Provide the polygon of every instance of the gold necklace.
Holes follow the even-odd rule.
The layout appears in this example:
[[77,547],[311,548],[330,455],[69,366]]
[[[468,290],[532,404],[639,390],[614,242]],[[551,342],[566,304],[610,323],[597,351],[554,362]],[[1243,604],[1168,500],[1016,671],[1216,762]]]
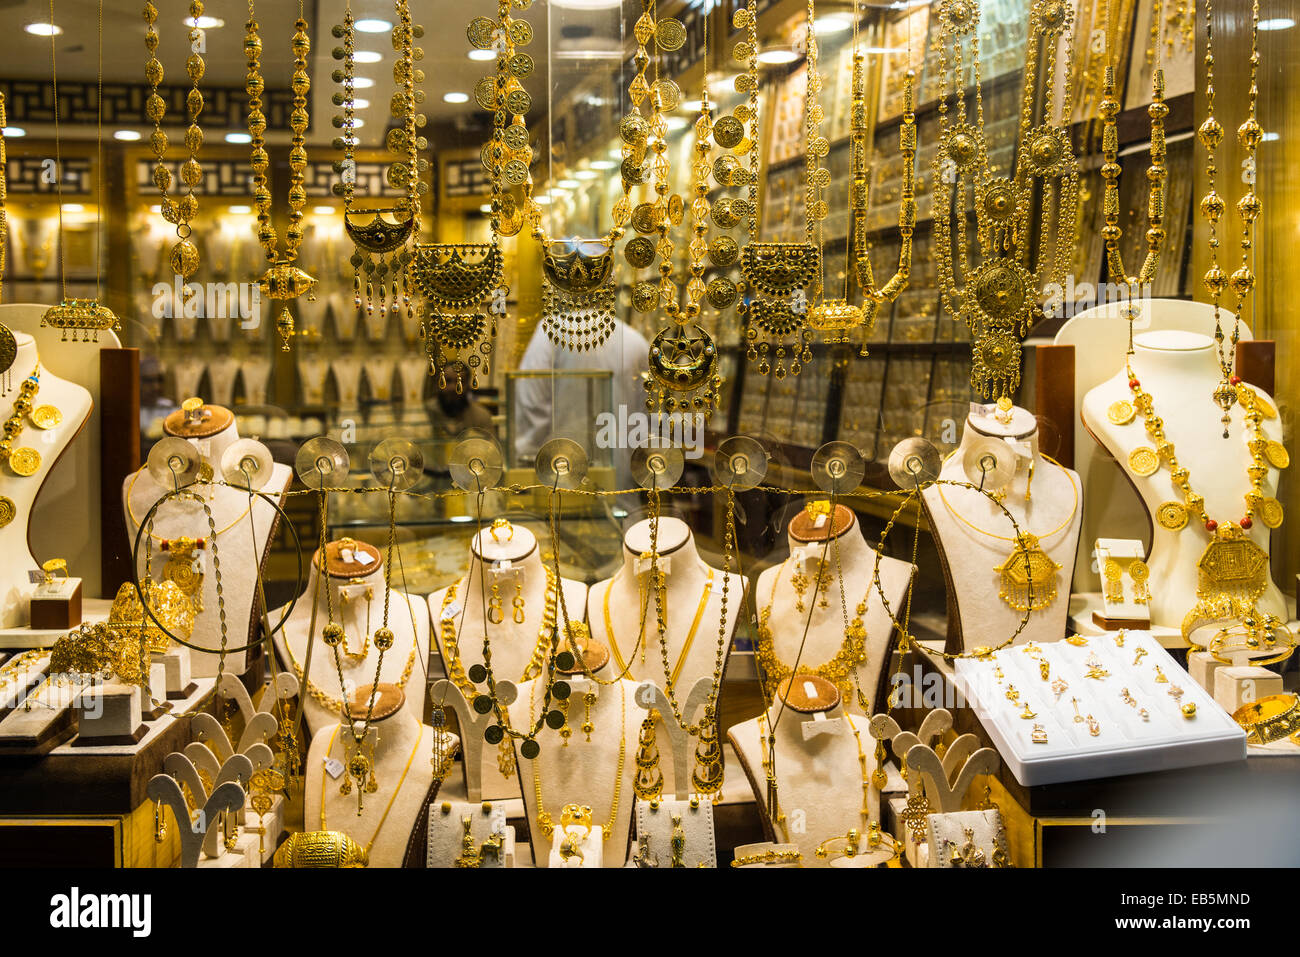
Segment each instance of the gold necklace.
[[[387,817],[397,798],[422,741],[424,727],[421,723],[416,743],[407,761],[403,771],[386,807],[370,839],[365,846],[365,852],[367,857],[385,822]],[[320,831],[328,831],[326,820],[326,794],[327,786],[326,771],[322,768],[321,806],[320,811]],[[327,758],[332,750],[339,731],[340,726],[336,726],[330,740],[326,753]],[[358,816],[362,812],[358,809]]]
[[[335,713],[343,714],[346,703],[344,699],[332,696],[324,692],[304,674],[303,668],[295,656],[291,643],[286,636],[284,644],[294,673],[300,682],[307,690],[310,696],[326,709]],[[404,688],[413,672],[416,656],[416,642],[414,642],[402,672],[395,683],[398,688]]]
[[[855,607],[855,615],[846,628],[841,646],[830,660],[812,667],[801,663],[793,670],[794,674],[810,674],[822,677],[834,683],[845,698],[853,691],[855,668],[866,662],[865,643],[867,635],[863,622],[872,585],[869,585],[866,593]],[[769,602],[760,612],[757,630],[758,640],[755,653],[769,686],[774,687],[782,680],[792,674],[791,667],[779,658],[776,652],[770,621],[782,570],[792,562],[793,558],[788,558],[774,576]]]
[[[137,528],[142,524],[139,518],[134,512],[131,502],[131,496],[136,483],[141,475],[147,471],[147,467],[142,467],[134,473],[128,486],[126,496],[126,506],[128,515]],[[215,533],[218,537],[233,528],[249,515],[253,506],[253,502],[251,498],[247,508],[229,524]],[[167,539],[154,533],[151,525],[148,534],[152,540],[161,543],[166,542]],[[189,490],[185,495],[201,502],[201,496]]]
[[[294,94],[290,123],[292,134],[289,158],[290,184],[288,195],[289,225],[286,229],[283,258],[279,253],[279,236],[271,220],[271,193],[268,180],[269,158],[265,148],[266,117],[262,109],[262,97],[265,87],[260,64],[262,45],[254,9],[254,0],[249,0],[244,49],[247,60],[246,90],[249,98],[247,126],[252,141],[251,158],[258,241],[270,266],[259,280],[263,293],[273,300],[288,302],[310,291],[317,280],[295,264],[304,235],[303,208],[306,204],[305,173],[307,162],[305,132],[309,124],[307,95],[310,89],[310,79],[307,70],[310,40],[301,0],[292,38],[293,68],[291,87]],[[295,333],[294,319],[286,304],[275,323],[286,352]]]
[[[615,784],[608,823],[602,827],[602,840],[607,842],[617,821],[626,751],[626,686],[620,682],[621,701],[620,740]],[[544,807],[541,781],[539,769],[539,758],[534,757],[533,762],[533,776],[536,811],[536,819],[539,829],[545,838],[550,839],[555,829],[554,821]],[[530,721],[534,720],[535,708],[535,690],[537,682],[530,684]]]
[[153,182],[161,195],[162,217],[176,228],[177,241],[170,252],[171,270],[186,280],[197,271],[200,261],[199,251],[192,239],[191,221],[198,213],[198,200],[194,189],[203,180],[203,170],[197,158],[203,139],[199,118],[205,104],[198,85],[205,72],[205,64],[201,55],[203,32],[198,23],[205,9],[201,0],[190,0],[189,53],[186,60],[186,71],[192,85],[185,102],[190,123],[183,138],[189,156],[181,165],[180,178],[184,186],[184,195],[174,199],[169,193],[173,184],[172,174],[165,161],[169,138],[161,128],[166,111],[166,100],[157,92],[164,78],[164,69],[157,55],[159,37],[156,27],[158,11],[152,0],[147,0],[143,11],[146,25],[145,43],[148,55],[144,74],[151,90],[146,101],[146,115],[155,125],[150,141],[155,160]]
[[[676,664],[672,669],[669,684],[670,688],[675,685],[695,638],[709,599],[714,579],[714,570],[710,567],[691,626],[678,657]],[[619,669],[620,677],[628,674],[630,668],[621,654],[615,635],[610,608],[610,596],[617,578],[607,588],[603,601],[603,617],[610,648]],[[645,620],[648,615],[649,590],[641,603],[642,608],[641,627],[638,639],[638,646],[644,641]]]
[[[7,245],[9,234],[6,209],[7,197],[7,183],[6,168],[7,158],[4,131],[7,125],[5,98],[4,94],[0,92],[0,301],[3,293],[3,281],[7,263]],[[10,386],[10,371],[17,357],[17,342],[12,330],[0,321],[0,375],[2,384],[0,391],[7,394]]]
[[1040,536],[1023,530],[1012,536],[1003,536],[979,527],[967,519],[948,502],[941,485],[935,485],[941,500],[951,515],[972,530],[996,540],[1013,543],[1013,548],[1004,562],[993,569],[1000,577],[999,597],[1013,610],[1024,612],[1041,610],[1053,604],[1057,596],[1057,574],[1063,566],[1053,560],[1041,545],[1041,540],[1051,538],[1072,525],[1079,503],[1079,488],[1072,474],[1055,460],[1040,453],[1041,457],[1050,462],[1062,471],[1070,482],[1074,497],[1070,512],[1061,524]]
[[[27,477],[35,474],[41,466],[41,457],[38,451],[29,447],[14,448],[14,443],[23,433],[26,417],[32,410],[33,403],[39,391],[40,366],[38,362],[34,370],[21,384],[10,415],[3,424],[3,436],[0,440],[0,460],[4,461],[10,473],[16,476]],[[9,513],[6,507],[1,514]]]

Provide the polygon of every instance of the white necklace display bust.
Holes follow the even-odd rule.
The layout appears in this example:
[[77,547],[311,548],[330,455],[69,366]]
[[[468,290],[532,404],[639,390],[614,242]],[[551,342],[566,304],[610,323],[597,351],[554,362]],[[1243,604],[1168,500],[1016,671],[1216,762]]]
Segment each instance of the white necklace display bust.
[[[1028,622],[1015,643],[1058,640],[1066,631],[1071,580],[1079,539],[1084,503],[1080,475],[1045,458],[1039,450],[1037,422],[1030,412],[1015,406],[1000,420],[996,414],[973,414],[967,419],[958,448],[944,463],[939,479],[979,485],[980,473],[967,474],[965,462],[969,448],[987,439],[1002,462],[1015,463],[1015,473],[1004,487],[1002,503],[1022,532],[1036,536],[1039,546],[1060,570],[1044,584],[1034,580],[1034,604],[1049,603],[1030,612]],[[921,493],[949,587],[949,648],[963,651],[1002,644],[1016,631],[1026,613],[1003,600],[1000,567],[1011,569],[1024,558],[1013,558],[1015,530],[1000,507],[977,489],[936,484]]]
[[[1239,522],[1246,509],[1245,496],[1252,486],[1247,471],[1252,462],[1241,402],[1230,409],[1229,439],[1222,439],[1222,410],[1212,397],[1221,375],[1213,340],[1204,335],[1174,329],[1136,335],[1131,367],[1143,390],[1153,398],[1153,414],[1162,418],[1165,435],[1174,446],[1179,466],[1188,470],[1191,490],[1204,498],[1205,513],[1220,522]],[[1193,520],[1180,530],[1170,530],[1153,520],[1148,562],[1151,586],[1150,612],[1153,626],[1179,629],[1187,612],[1197,604],[1197,563],[1211,538],[1201,522]],[[1095,439],[1113,456],[1139,493],[1150,517],[1167,501],[1183,502],[1183,492],[1173,487],[1170,470],[1163,465],[1145,478],[1134,473],[1127,461],[1135,448],[1155,445],[1138,414],[1130,424],[1118,425],[1107,414],[1113,402],[1132,400],[1128,369],[1120,368],[1113,377],[1086,393],[1081,410],[1083,422]],[[1287,618],[1286,601],[1270,576],[1263,594],[1256,603],[1260,611]],[[1262,521],[1255,521],[1246,534],[1267,554],[1271,535]],[[1279,416],[1260,422],[1265,438],[1281,442],[1283,435]],[[1276,496],[1279,471],[1270,468],[1263,484],[1263,495]],[[1259,392],[1271,408],[1277,409],[1272,397]]]

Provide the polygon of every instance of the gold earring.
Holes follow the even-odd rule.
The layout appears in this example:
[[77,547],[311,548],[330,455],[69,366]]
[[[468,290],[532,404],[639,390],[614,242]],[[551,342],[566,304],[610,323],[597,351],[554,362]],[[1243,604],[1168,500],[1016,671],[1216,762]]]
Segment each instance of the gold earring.
[[513,621],[517,624],[523,624],[525,620],[524,609],[524,600],[522,594],[522,582],[520,578],[516,576],[515,587],[515,595],[512,600],[513,616]]
[[503,605],[498,583],[494,581],[491,587],[491,594],[489,598],[488,621],[493,624],[500,624],[504,619]]
[[1122,582],[1123,570],[1119,563],[1113,559],[1106,559],[1104,566],[1103,573],[1105,580],[1105,593],[1107,601],[1120,602],[1124,599]]
[[634,785],[635,792],[640,799],[647,800],[657,798],[662,794],[663,776],[659,767],[660,757],[656,740],[656,722],[659,716],[657,711],[652,709],[642,723],[640,730],[635,758],[637,770]]
[[567,747],[572,734],[572,730],[568,722],[569,698],[567,697],[558,701],[558,707],[564,717],[564,722],[559,731],[562,741],[562,746]]
[[586,736],[586,741],[590,742],[594,727],[591,718],[591,709],[596,700],[596,696],[594,692],[587,692],[584,696],[584,720],[580,728]]
[[161,800],[156,800],[155,805],[155,841],[159,844],[163,843],[166,837],[166,822],[165,813]]
[[804,594],[808,584],[808,580],[801,568],[791,576],[791,582],[796,594],[795,608],[798,613],[803,613],[805,609]]
[[1031,489],[1034,473],[1035,463],[1032,457],[1029,462],[1025,493],[1024,498],[1027,503],[1031,498]]

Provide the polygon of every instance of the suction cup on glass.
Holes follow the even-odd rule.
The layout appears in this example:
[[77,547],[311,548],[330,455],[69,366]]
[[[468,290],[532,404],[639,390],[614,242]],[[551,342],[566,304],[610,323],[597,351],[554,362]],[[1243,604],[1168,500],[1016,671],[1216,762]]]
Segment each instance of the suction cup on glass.
[[319,489],[344,484],[350,469],[350,458],[345,448],[337,441],[325,436],[318,436],[307,441],[300,448],[295,458],[295,469],[301,481],[310,488]]
[[756,440],[747,436],[733,436],[721,442],[716,452],[713,465],[713,474],[718,484],[732,487],[736,492],[754,488],[762,482],[766,475],[768,463],[768,456],[763,446]]
[[834,441],[823,444],[815,453],[811,462],[810,471],[814,483],[825,492],[840,495],[851,493],[860,485],[864,477],[866,467],[864,459],[859,449],[847,442]]
[[904,440],[896,445],[889,456],[888,469],[892,479],[900,489],[910,489],[924,483],[930,482],[938,477],[941,465],[939,450],[925,438],[915,437]]
[[555,438],[546,442],[537,453],[535,468],[539,479],[542,484],[571,490],[579,487],[585,478],[589,462],[587,453],[577,442],[566,438]]
[[409,489],[419,481],[423,473],[424,464],[423,455],[417,446],[409,440],[400,438],[390,438],[382,441],[373,448],[369,457],[370,470],[381,486],[398,491]]
[[642,487],[647,489],[656,488],[661,490],[669,488],[676,484],[684,472],[684,455],[681,448],[674,446],[637,448],[633,450],[630,461],[631,473],[635,481]]
[[238,488],[255,491],[261,489],[269,479],[273,466],[272,456],[268,448],[260,442],[252,439],[240,439],[233,443],[223,452],[220,463],[223,480],[228,484]]
[[202,464],[202,458],[195,446],[188,441],[179,437],[169,436],[161,439],[151,448],[147,461],[147,470],[156,483],[166,489],[188,485],[194,482]]
[[504,458],[499,444],[493,439],[479,437],[463,438],[453,448],[448,465],[453,482],[458,488],[470,492],[478,492],[497,486],[504,474]]
[[962,462],[965,475],[971,483],[984,490],[996,490],[1004,487],[1012,480],[1016,471],[1015,453],[1005,442],[987,437],[979,437],[970,443],[963,455]]

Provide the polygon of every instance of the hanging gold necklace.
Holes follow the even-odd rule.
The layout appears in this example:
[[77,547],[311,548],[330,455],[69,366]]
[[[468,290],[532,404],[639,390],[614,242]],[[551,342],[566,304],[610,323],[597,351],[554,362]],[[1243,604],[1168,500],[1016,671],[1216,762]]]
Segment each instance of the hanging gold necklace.
[[1070,482],[1074,497],[1071,509],[1064,521],[1054,529],[1037,536],[1024,529],[1014,536],[1003,536],[979,527],[967,519],[948,502],[941,485],[935,485],[941,500],[950,513],[964,525],[981,534],[1000,541],[1013,543],[1012,550],[1004,562],[993,569],[1000,577],[999,596],[1011,609],[1022,612],[1042,610],[1053,604],[1057,597],[1057,574],[1063,566],[1053,560],[1040,544],[1042,540],[1050,539],[1070,526],[1078,509],[1079,499],[1079,488],[1072,473],[1049,456],[1040,456],[1060,469]]
[[[1210,264],[1202,280],[1214,307],[1215,339],[1221,374],[1220,381],[1213,394],[1215,402],[1222,410],[1223,438],[1229,438],[1230,408],[1237,401],[1240,381],[1235,372],[1235,360],[1244,303],[1253,290],[1255,279],[1250,263],[1253,247],[1253,226],[1261,211],[1261,201],[1254,188],[1257,172],[1257,150],[1263,139],[1263,131],[1257,119],[1259,2],[1254,0],[1251,15],[1251,48],[1247,118],[1237,130],[1237,137],[1245,153],[1246,190],[1235,205],[1241,220],[1241,264],[1229,277],[1220,267],[1218,227],[1226,207],[1223,199],[1216,191],[1216,152],[1224,137],[1224,128],[1215,115],[1215,105],[1212,1],[1206,0],[1206,50],[1205,57],[1207,118],[1198,130],[1198,137],[1205,148],[1209,187],[1199,206],[1209,228]],[[1225,335],[1220,319],[1222,297],[1227,288],[1233,292],[1233,328],[1225,351]]]
[[[63,214],[63,190],[64,175],[61,153],[55,31],[51,30],[50,40],[52,77],[52,94],[54,102],[56,188],[58,207],[59,264],[62,299],[59,305],[48,308],[41,318],[41,326],[60,329],[62,340],[67,340],[70,332],[73,341],[98,341],[99,332],[121,329],[118,317],[99,300],[102,290],[102,271],[101,266],[103,209],[105,204],[102,132],[103,96],[103,0],[97,3],[98,19],[97,46],[98,51],[96,152],[97,178],[95,250],[96,296],[92,299],[69,298],[67,292]],[[49,0],[50,23],[55,24],[54,0]]]
[[[997,177],[990,167],[985,134],[978,43],[979,5],[971,0],[942,0],[940,7],[939,77],[939,139],[932,174],[942,308],[969,326],[973,341],[972,388],[989,399],[1013,395],[1020,383],[1021,341],[1041,311],[1039,299],[1046,284],[1062,282],[1071,254],[1078,207],[1079,168],[1068,130],[1047,121],[1034,126],[1035,107],[1041,96],[1050,114],[1059,82],[1064,82],[1062,115],[1068,118],[1072,110],[1068,78],[1057,67],[1057,52],[1062,36],[1072,36],[1073,12],[1062,0],[1034,0],[1030,14],[1013,176]],[[969,122],[963,86],[963,46],[969,42],[974,60],[975,122]],[[965,211],[973,205],[978,226],[979,262],[970,261]],[[1035,196],[1039,198],[1038,244],[1032,241],[1031,219]],[[952,84],[954,104],[950,111],[948,84]],[[1043,83],[1037,83],[1041,50]]]
[[[619,751],[616,769],[616,777],[608,821],[602,828],[602,841],[608,841],[617,822],[626,752],[626,686],[620,682],[621,706]],[[538,757],[533,758],[533,778],[535,801],[536,822],[541,833],[547,840],[551,838],[556,826],[549,812],[545,811]],[[535,692],[537,681],[530,684],[530,721],[535,713]]]
[[[671,671],[669,683],[670,687],[675,685],[694,641],[712,590],[714,578],[714,570],[710,568],[689,630],[678,655],[677,661]],[[610,596],[617,576],[607,589],[603,601],[603,618],[610,649],[621,675],[625,675],[631,670],[621,653],[615,635],[610,608]],[[641,628],[637,644],[643,646],[645,621],[648,616],[649,588],[640,604],[642,609]],[[659,602],[660,607],[664,607],[664,603]]]
[[180,168],[180,177],[185,193],[175,198],[170,195],[173,182],[172,172],[165,162],[169,139],[161,126],[166,113],[166,102],[158,91],[164,77],[163,66],[157,56],[159,37],[156,27],[158,11],[153,2],[149,0],[143,9],[146,26],[145,43],[148,55],[144,74],[151,90],[146,101],[146,115],[155,125],[149,142],[155,159],[153,182],[161,195],[161,212],[165,221],[175,226],[177,239],[170,252],[171,270],[186,280],[197,271],[200,261],[199,251],[192,239],[191,222],[198,213],[198,200],[194,189],[203,179],[203,170],[197,157],[204,138],[198,120],[205,105],[199,84],[205,72],[205,63],[201,55],[203,32],[198,23],[205,9],[201,0],[192,0],[189,4],[189,53],[186,60],[186,71],[192,85],[185,101],[189,123],[184,135],[184,142],[188,155]]
[[[424,726],[421,725],[417,740],[387,805],[376,827],[364,849],[367,858],[400,792],[410,768],[422,742]],[[322,779],[320,820],[320,832],[328,831],[326,820],[326,771],[322,769]],[[336,726],[326,750],[326,759],[332,751],[340,726]],[[358,809],[358,816],[362,812]]]
[[[246,89],[249,99],[247,126],[252,142],[251,159],[257,226],[256,235],[270,266],[258,281],[264,295],[273,300],[287,302],[310,292],[317,280],[295,264],[304,234],[302,222],[306,203],[305,174],[307,163],[305,132],[309,124],[307,101],[310,84],[307,68],[310,40],[301,0],[292,38],[293,68],[291,87],[294,95],[290,123],[292,133],[290,154],[289,222],[285,235],[283,257],[279,252],[280,238],[271,220],[271,194],[268,177],[269,161],[264,139],[267,123],[262,107],[262,95],[265,89],[260,62],[262,46],[253,0],[249,0],[244,50],[247,61]],[[276,320],[276,328],[286,352],[296,329],[294,319],[286,304]]]

